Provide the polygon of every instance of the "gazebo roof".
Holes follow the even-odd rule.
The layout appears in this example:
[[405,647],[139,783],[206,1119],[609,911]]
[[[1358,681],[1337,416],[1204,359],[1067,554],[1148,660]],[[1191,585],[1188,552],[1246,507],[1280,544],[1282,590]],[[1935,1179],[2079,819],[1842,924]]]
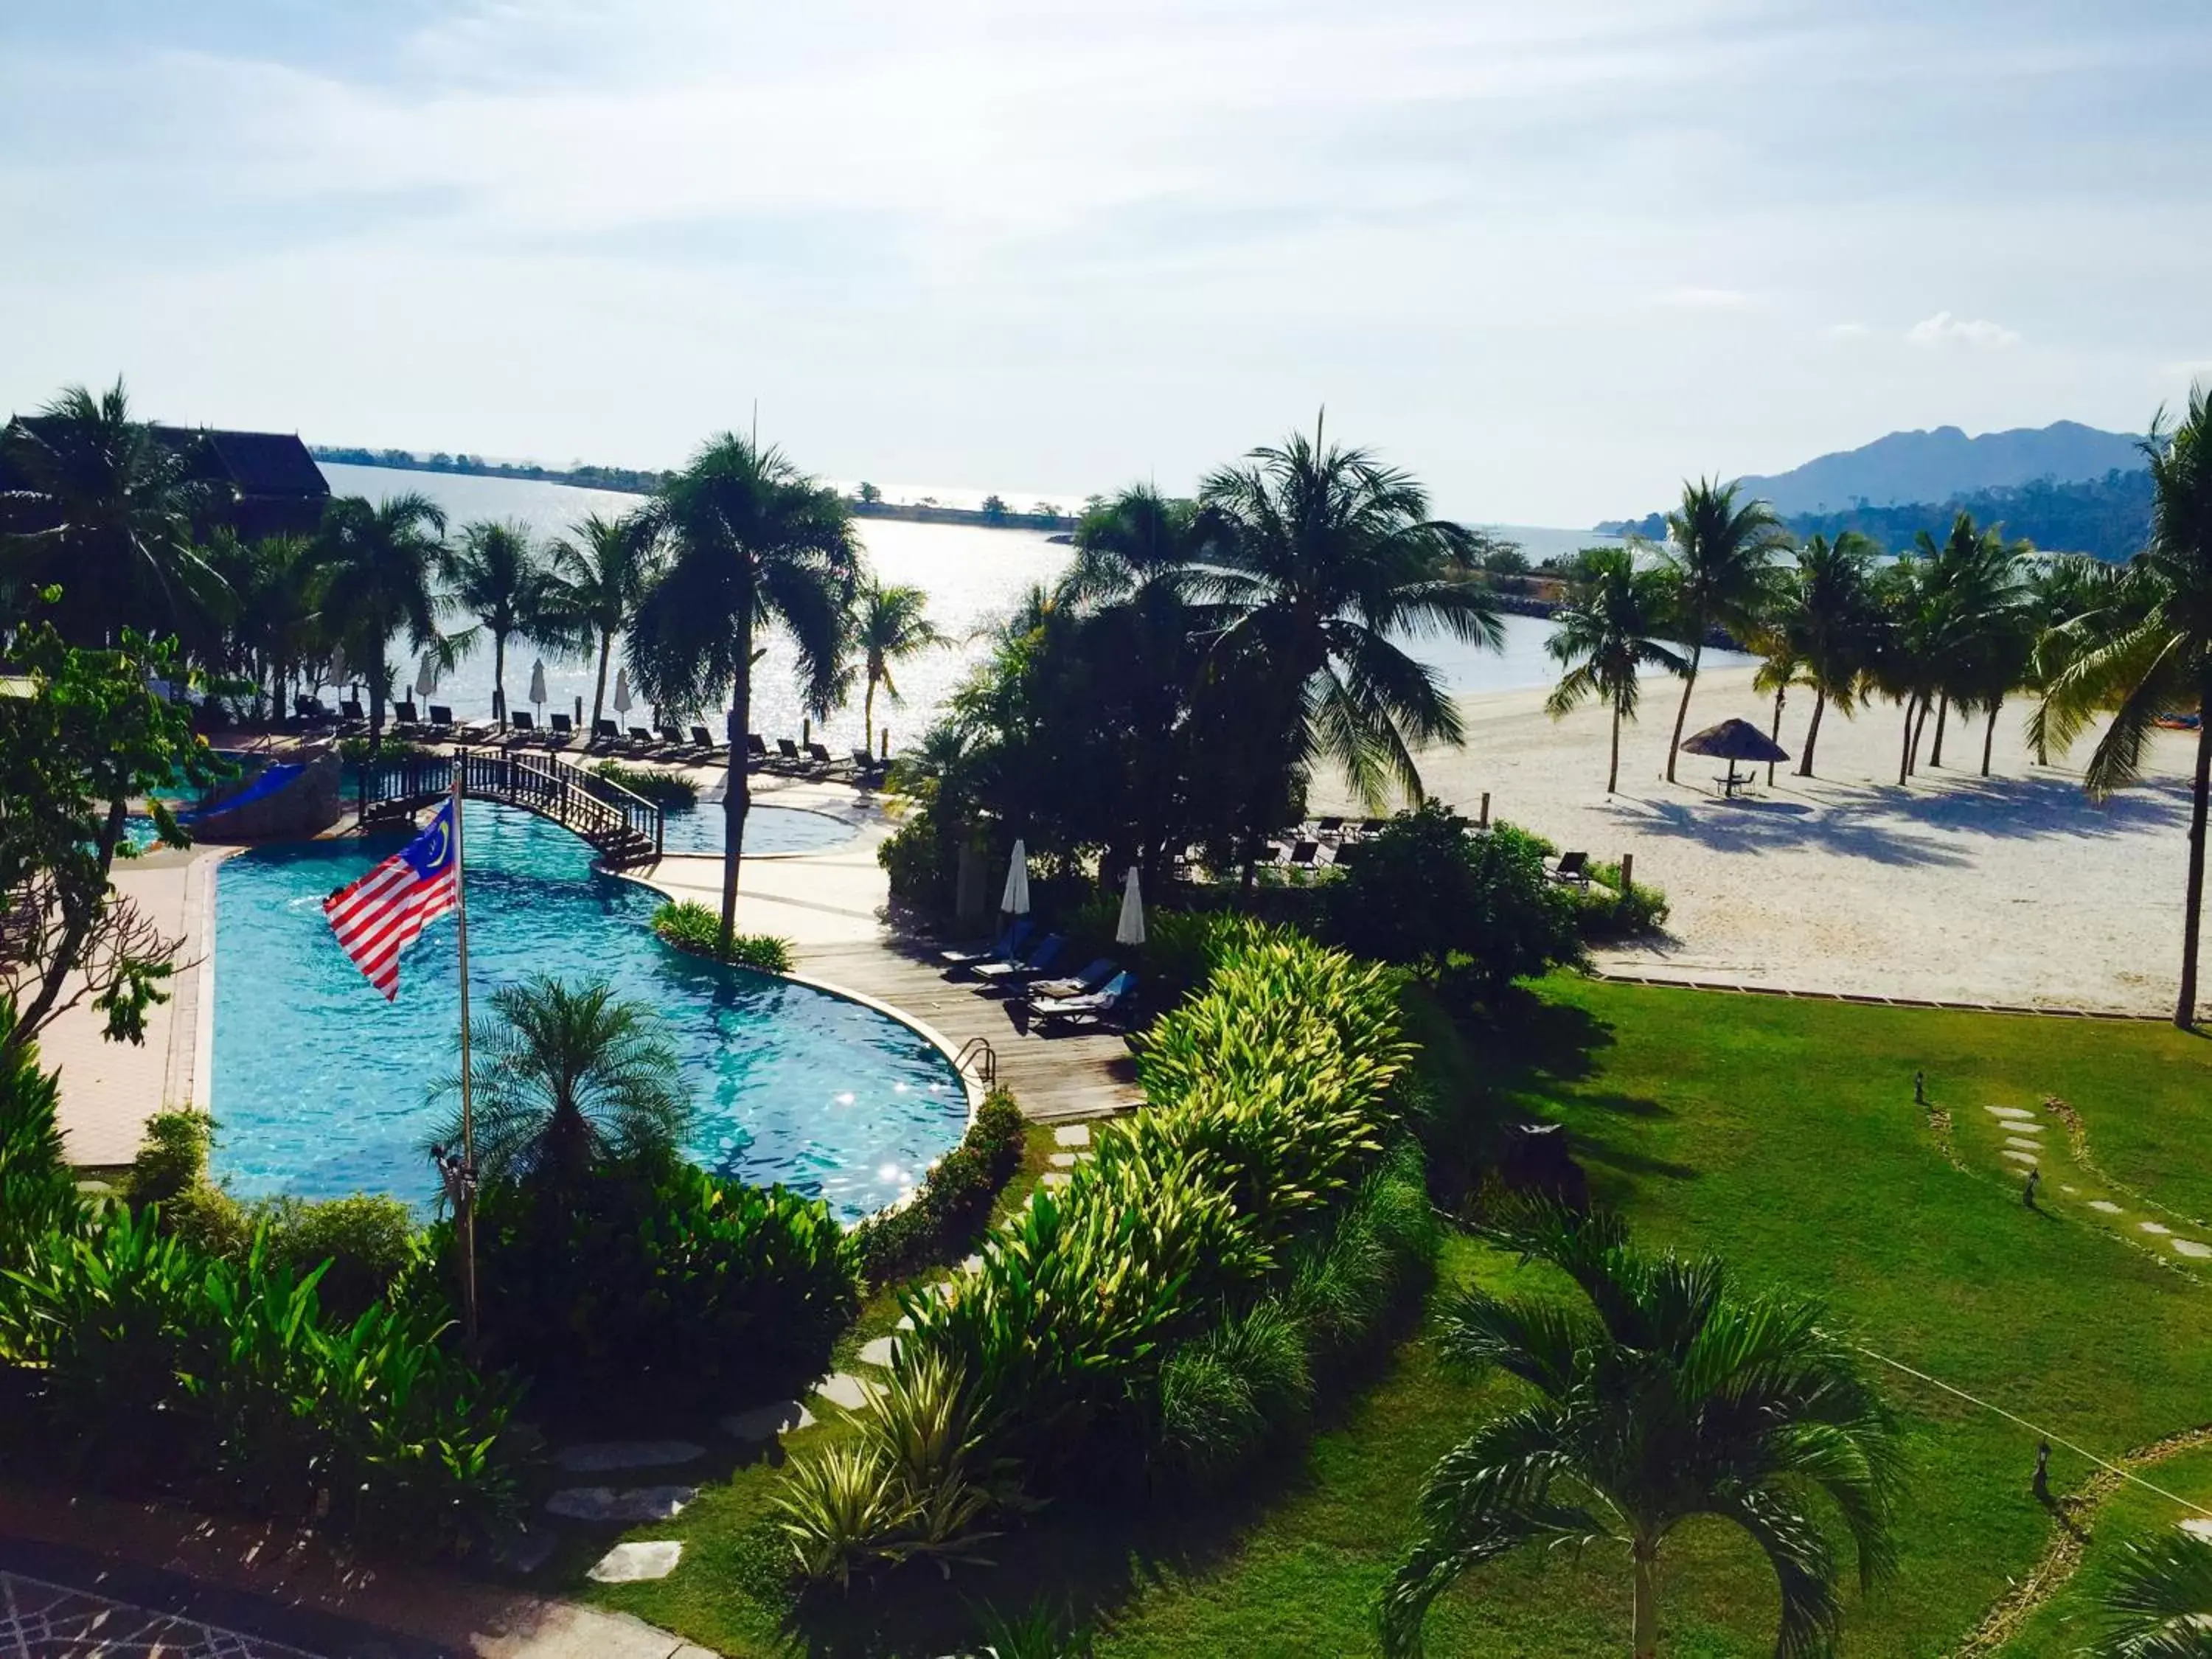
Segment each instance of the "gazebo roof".
[[1750,763],[1778,763],[1790,760],[1791,757],[1759,730],[1743,720],[1732,718],[1686,738],[1680,746],[1687,752],[1717,758]]

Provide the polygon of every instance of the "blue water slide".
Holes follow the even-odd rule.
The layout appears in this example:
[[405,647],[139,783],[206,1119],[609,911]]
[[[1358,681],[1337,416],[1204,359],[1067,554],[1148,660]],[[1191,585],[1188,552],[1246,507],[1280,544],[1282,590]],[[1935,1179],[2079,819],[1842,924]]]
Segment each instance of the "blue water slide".
[[237,794],[210,804],[204,804],[191,811],[176,814],[181,823],[188,823],[205,817],[216,817],[265,798],[289,786],[306,771],[306,765],[297,763],[283,763],[269,765]]

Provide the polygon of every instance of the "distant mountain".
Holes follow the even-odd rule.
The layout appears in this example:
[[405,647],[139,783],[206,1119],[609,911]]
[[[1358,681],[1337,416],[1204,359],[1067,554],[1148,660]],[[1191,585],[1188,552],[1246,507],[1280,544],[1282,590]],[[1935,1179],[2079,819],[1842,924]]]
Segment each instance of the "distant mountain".
[[2063,483],[2101,477],[2109,471],[2133,470],[2142,464],[2135,438],[2063,420],[2042,428],[2017,428],[1969,437],[1958,427],[1892,433],[1857,449],[1824,455],[1783,474],[1742,478],[1745,493],[1766,499],[1784,515],[1942,501],[1975,491],[2021,485],[2044,479]]

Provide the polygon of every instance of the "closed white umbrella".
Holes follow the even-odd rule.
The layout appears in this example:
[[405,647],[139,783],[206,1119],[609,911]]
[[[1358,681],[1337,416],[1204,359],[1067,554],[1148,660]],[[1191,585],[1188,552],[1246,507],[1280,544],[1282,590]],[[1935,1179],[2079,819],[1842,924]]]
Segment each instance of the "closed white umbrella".
[[542,659],[537,659],[533,663],[527,699],[534,705],[541,706],[548,701],[544,667]]
[[413,688],[417,696],[425,698],[435,694],[438,688],[438,676],[433,658],[427,652],[422,659]]
[[331,651],[329,661],[329,671],[331,681],[334,684],[347,679],[347,663],[343,647],[334,643]]
[[1030,903],[1024,842],[1018,838],[1013,846],[1000,908],[1001,911],[1013,915],[1024,915],[1029,914]]
[[612,700],[612,706],[617,715],[626,715],[634,704],[626,668],[618,669],[616,688]]
[[1115,937],[1116,943],[1126,945],[1140,945],[1146,942],[1146,928],[1138,867],[1131,866],[1127,873],[1122,900]]

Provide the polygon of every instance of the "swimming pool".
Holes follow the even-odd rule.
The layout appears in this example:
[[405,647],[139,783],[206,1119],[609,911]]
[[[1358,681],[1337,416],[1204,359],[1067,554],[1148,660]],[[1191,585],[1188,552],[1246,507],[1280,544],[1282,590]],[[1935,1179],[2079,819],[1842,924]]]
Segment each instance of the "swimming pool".
[[[618,994],[653,1003],[683,1058],[698,1113],[690,1154],[705,1166],[761,1184],[775,1182],[825,1199],[848,1221],[900,1198],[965,1130],[966,1093],[945,1057],[908,1026],[864,1006],[780,979],[709,963],[662,946],[646,923],[659,898],[636,884],[592,872],[589,850],[567,831],[526,813],[475,801],[466,804],[472,1003],[481,1018],[489,990],[535,972],[610,981]],[[423,1144],[452,1111],[425,1096],[454,1066],[459,995],[451,918],[434,922],[404,959],[398,1001],[386,1004],[337,947],[319,910],[323,896],[398,848],[401,836],[264,846],[219,866],[211,1108],[219,1129],[215,1171],[243,1195],[287,1193],[313,1199],[368,1190],[426,1203],[432,1195]]]
[[[832,816],[807,810],[755,804],[747,812],[744,848],[745,855],[802,853],[825,849],[851,840],[857,832],[854,825]],[[694,807],[670,809],[664,813],[663,851],[672,854],[720,854],[724,849],[725,813],[720,803],[703,803]]]

